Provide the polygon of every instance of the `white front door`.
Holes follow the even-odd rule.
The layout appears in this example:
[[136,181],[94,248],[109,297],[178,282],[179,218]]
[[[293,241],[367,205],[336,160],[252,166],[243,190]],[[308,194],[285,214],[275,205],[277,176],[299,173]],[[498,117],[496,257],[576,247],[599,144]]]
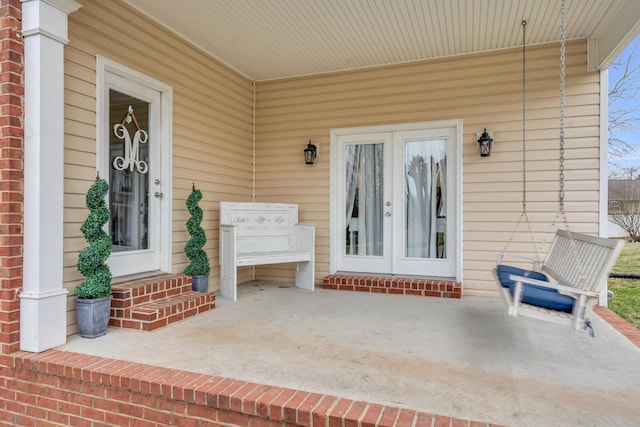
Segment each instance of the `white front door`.
[[111,66],[104,66],[100,79],[99,149],[98,172],[109,182],[110,188],[108,199],[111,217],[107,227],[112,240],[112,253],[107,262],[114,277],[164,271],[169,271],[170,267],[167,262],[169,249],[167,233],[162,230],[168,227],[170,207],[170,176],[167,170],[166,147],[168,125],[162,126],[168,115],[163,111],[168,101],[162,88],[136,73],[129,75],[122,68]]
[[332,134],[332,208],[332,271],[412,275],[457,278],[459,269],[459,231],[458,150],[460,125],[456,122],[416,123],[402,126],[336,130]]

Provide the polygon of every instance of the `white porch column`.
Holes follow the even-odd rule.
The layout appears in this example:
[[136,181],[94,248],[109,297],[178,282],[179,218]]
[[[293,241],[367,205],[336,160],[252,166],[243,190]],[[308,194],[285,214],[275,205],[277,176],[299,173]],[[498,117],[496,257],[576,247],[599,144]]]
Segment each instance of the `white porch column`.
[[23,291],[20,296],[20,348],[25,351],[40,352],[65,343],[66,339],[67,290],[63,286],[63,215],[64,125],[64,46],[67,42],[67,16],[82,6],[74,0],[22,0],[24,51],[25,116],[24,123],[24,216]]

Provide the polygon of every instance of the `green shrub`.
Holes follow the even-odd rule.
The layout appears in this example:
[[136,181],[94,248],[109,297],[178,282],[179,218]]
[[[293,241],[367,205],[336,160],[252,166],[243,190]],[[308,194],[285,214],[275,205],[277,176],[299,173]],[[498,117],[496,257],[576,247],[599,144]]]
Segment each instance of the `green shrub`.
[[86,280],[75,288],[74,293],[76,297],[84,299],[94,299],[106,297],[111,295],[111,272],[105,262],[111,253],[112,243],[110,238],[102,227],[109,221],[110,213],[104,199],[109,190],[109,184],[104,179],[96,179],[95,183],[89,189],[86,196],[86,205],[89,209],[90,213],[80,228],[89,245],[80,251],[78,259],[77,268]]
[[191,216],[186,223],[187,230],[191,237],[185,245],[185,253],[191,263],[185,268],[184,273],[191,276],[208,275],[210,272],[210,268],[208,256],[202,249],[206,242],[206,236],[204,230],[200,225],[203,218],[203,212],[198,204],[202,197],[201,191],[196,189],[194,184],[191,193],[186,201],[186,205]]
[[[638,328],[640,328],[640,279],[626,278],[609,278],[608,283],[608,289],[613,292],[613,296],[609,300],[609,308],[624,319]],[[630,242],[626,242],[625,246],[620,255],[613,269],[614,273],[627,274],[638,274],[640,271],[640,244]]]

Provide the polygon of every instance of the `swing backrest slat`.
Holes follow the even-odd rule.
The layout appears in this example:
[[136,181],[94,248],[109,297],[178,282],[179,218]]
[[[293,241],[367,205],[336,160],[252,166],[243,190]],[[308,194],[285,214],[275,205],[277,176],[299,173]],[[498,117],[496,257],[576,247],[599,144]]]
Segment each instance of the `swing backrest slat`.
[[552,277],[561,284],[589,291],[600,292],[606,283],[606,279],[616,259],[624,244],[624,240],[616,240],[601,238],[580,233],[570,232],[566,230],[558,230],[553,240],[542,267],[542,271]]

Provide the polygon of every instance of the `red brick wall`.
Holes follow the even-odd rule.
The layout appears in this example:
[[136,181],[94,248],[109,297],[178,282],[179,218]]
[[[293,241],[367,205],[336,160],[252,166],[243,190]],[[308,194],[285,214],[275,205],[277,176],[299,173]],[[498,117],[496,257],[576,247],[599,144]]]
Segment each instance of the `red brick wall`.
[[20,0],[0,0],[0,194],[0,354],[7,354],[19,349],[19,305],[18,292],[22,285],[23,213],[23,183],[24,179],[23,164],[23,97],[24,93],[23,74],[23,58],[24,50],[21,34],[21,7]]
[[0,425],[13,426],[40,426],[69,425],[78,427],[123,426],[195,426],[202,427],[225,426],[260,427],[326,426],[333,427],[433,427],[481,427],[489,424],[394,407],[274,386],[238,381],[232,379],[73,353],[52,350],[36,354],[17,352],[10,355],[0,355]]

